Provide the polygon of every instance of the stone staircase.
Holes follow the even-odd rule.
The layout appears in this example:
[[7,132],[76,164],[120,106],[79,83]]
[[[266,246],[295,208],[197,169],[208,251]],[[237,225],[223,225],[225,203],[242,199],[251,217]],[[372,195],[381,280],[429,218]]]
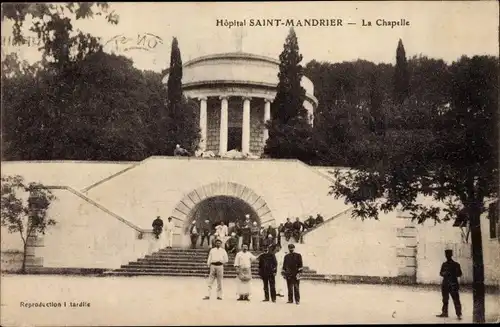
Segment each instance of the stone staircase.
[[[146,275],[207,277],[208,271],[206,264],[209,249],[177,249],[162,249],[156,252],[122,266],[118,269],[105,272],[104,275],[121,276],[133,276]],[[235,254],[229,254],[229,262],[224,266],[224,278],[236,278],[236,271],[233,265],[234,264]],[[314,280],[324,280],[326,276],[318,274],[314,271],[304,266],[304,272],[301,279]],[[252,264],[252,276],[258,278],[258,263]],[[251,252],[255,255],[260,254],[256,252]]]

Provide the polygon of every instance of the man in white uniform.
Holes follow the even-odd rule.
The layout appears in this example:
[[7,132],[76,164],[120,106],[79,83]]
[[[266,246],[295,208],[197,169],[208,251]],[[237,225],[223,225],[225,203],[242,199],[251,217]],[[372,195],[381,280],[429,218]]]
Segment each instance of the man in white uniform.
[[227,239],[228,235],[228,229],[226,225],[225,225],[223,221],[221,221],[220,226],[219,224],[216,228],[216,237],[217,237],[222,241],[222,245],[223,249],[225,247],[225,243]]
[[[283,264],[285,253],[286,255],[285,251],[281,251],[281,247],[280,245],[276,245],[275,250],[275,254],[277,261],[277,271],[281,271],[283,267]],[[278,297],[284,297],[284,285],[285,279],[280,275],[282,274],[277,274],[275,282],[276,288],[276,292]]]
[[234,265],[238,275],[238,288],[237,292],[239,296],[238,301],[249,301],[250,289],[252,276],[251,269],[251,263],[257,260],[258,258],[248,251],[248,245],[243,243],[241,251],[236,254]]
[[172,248],[173,238],[175,226],[175,224],[172,220],[172,217],[168,217],[168,219],[164,227],[166,240],[166,247],[168,248]]
[[216,246],[210,250],[209,255],[207,260],[207,264],[209,268],[208,291],[208,296],[204,297],[204,300],[209,300],[210,298],[212,286],[215,279],[217,279],[217,299],[222,301],[222,291],[223,271],[224,273],[223,265],[228,262],[228,257],[227,253],[221,246],[222,242],[220,240],[216,240],[215,244]]

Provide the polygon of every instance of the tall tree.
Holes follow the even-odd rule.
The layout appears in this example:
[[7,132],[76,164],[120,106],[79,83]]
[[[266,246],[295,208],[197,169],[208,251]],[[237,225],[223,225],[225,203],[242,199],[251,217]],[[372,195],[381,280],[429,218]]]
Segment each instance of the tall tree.
[[[444,218],[440,213],[445,212],[444,219],[456,219],[460,213],[466,213],[467,221],[470,225],[473,266],[473,322],[485,322],[484,289],[484,273],[480,218],[481,214],[486,211],[486,202],[498,197],[498,58],[483,56],[476,56],[472,58],[463,57],[452,65],[452,91],[451,106],[447,112],[441,116],[435,127],[424,130],[415,130],[399,131],[395,134],[389,133],[377,140],[379,152],[377,156],[368,153],[367,157],[375,159],[369,164],[356,171],[336,173],[336,181],[332,187],[332,193],[337,197],[345,197],[346,201],[355,205],[354,215],[363,218],[378,218],[379,211],[391,211],[398,208],[408,212],[420,223],[428,219],[440,221]],[[418,199],[419,195],[428,196],[445,205],[444,209],[437,205],[423,203]]]
[[275,99],[271,107],[271,121],[266,123],[269,131],[269,136],[264,151],[265,155],[275,158],[293,158],[309,162],[313,159],[314,153],[312,135],[312,129],[308,119],[308,113],[303,104],[305,99],[305,90],[301,85],[301,81],[303,74],[303,68],[300,63],[302,59],[302,55],[299,52],[298,40],[294,30],[291,29],[286,39],[282,53],[280,55],[280,63],[278,76],[279,80]]
[[200,132],[198,122],[198,109],[194,102],[183,97],[182,86],[182,63],[181,54],[177,38],[174,37],[172,41],[170,63],[168,72],[167,91],[167,114],[161,123],[164,128],[160,128],[163,134],[167,136],[165,144],[161,144],[157,152],[171,156],[177,143],[192,153],[197,149],[198,144],[200,137]]
[[292,119],[296,117],[307,119],[307,111],[303,105],[305,98],[306,91],[301,85],[301,81],[303,74],[303,68],[301,64],[302,56],[299,52],[298,40],[295,31],[291,28],[285,42],[283,50],[279,57],[280,63],[278,76],[279,80],[277,87],[277,93],[271,109],[271,118],[279,123],[286,124]]
[[409,89],[409,82],[410,84],[409,76],[408,65],[405,51],[403,43],[401,39],[399,40],[396,52],[396,62],[394,80],[394,100],[398,103],[396,104],[401,104],[404,100],[408,98],[410,90]]
[[172,41],[171,49],[170,64],[168,80],[167,84],[168,96],[167,104],[169,107],[171,113],[175,115],[177,111],[176,108],[182,101],[182,79],[183,75],[181,53],[178,44],[177,38],[174,37]]

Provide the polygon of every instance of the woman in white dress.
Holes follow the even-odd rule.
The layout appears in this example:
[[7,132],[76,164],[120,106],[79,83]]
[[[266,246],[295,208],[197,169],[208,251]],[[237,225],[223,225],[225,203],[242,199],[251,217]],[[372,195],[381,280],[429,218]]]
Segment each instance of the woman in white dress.
[[258,258],[248,251],[248,245],[244,244],[242,246],[242,250],[236,254],[234,265],[236,269],[238,276],[237,295],[239,296],[237,300],[240,301],[249,301],[250,292],[252,276],[251,269],[251,263],[257,260]]

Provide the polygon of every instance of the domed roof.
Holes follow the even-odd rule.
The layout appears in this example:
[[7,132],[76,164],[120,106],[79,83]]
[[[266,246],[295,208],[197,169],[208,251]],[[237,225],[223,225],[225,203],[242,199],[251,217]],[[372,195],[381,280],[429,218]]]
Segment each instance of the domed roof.
[[243,59],[249,61],[261,61],[279,65],[280,61],[270,57],[249,53],[243,52],[229,52],[231,53],[226,53],[214,54],[203,56],[193,59],[189,61],[184,64],[185,67],[204,61],[207,61],[223,59],[236,59],[234,60]]
[[[199,57],[186,62],[183,66],[183,89],[188,90],[201,87],[206,87],[210,85],[243,85],[275,89],[279,81],[278,76],[280,62],[274,58],[250,53],[240,52],[213,54]],[[314,96],[314,87],[309,78],[304,75],[300,83],[306,91],[306,95],[312,103],[317,104],[317,100]],[[163,81],[167,82],[168,76],[167,74]]]

